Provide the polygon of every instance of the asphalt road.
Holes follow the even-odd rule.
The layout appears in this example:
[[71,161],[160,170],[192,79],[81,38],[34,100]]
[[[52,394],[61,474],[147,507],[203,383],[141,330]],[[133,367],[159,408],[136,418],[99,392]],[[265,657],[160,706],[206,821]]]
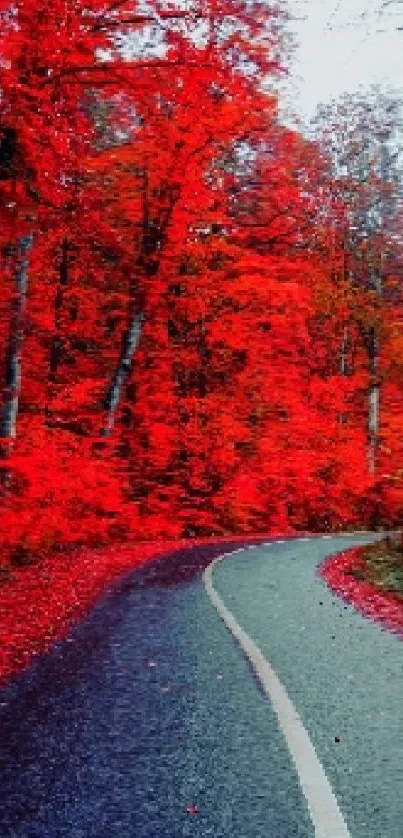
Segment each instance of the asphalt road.
[[[316,836],[305,795],[278,718],[241,648],[223,623],[206,592],[201,573],[213,557],[231,548],[221,546],[187,550],[156,562],[126,577],[115,591],[103,598],[68,638],[0,691],[0,838],[110,838],[111,834],[128,838],[208,838],[284,838]],[[335,598],[315,575],[316,566],[327,554],[370,538],[350,537],[327,540],[296,541],[244,550],[216,565],[212,580],[219,596],[274,669],[300,717],[337,800],[351,838],[403,838],[402,758],[403,754],[403,643]],[[330,827],[325,838],[336,838]]]

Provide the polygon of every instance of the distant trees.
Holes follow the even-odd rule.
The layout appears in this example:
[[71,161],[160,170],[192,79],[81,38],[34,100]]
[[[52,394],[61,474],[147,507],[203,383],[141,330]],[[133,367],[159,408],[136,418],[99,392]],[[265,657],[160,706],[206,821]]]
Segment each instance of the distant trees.
[[[375,475],[379,448],[382,373],[381,366],[382,342],[390,304],[397,291],[390,293],[389,276],[402,275],[400,226],[403,204],[402,179],[403,165],[401,121],[403,104],[396,96],[374,89],[366,94],[347,95],[338,103],[321,109],[318,113],[315,128],[323,152],[329,162],[331,177],[331,200],[338,210],[332,213],[334,252],[333,257],[342,261],[342,278],[350,290],[353,318],[358,327],[367,358],[368,382],[368,461],[370,473]],[[344,344],[348,339],[348,330],[343,337]]]

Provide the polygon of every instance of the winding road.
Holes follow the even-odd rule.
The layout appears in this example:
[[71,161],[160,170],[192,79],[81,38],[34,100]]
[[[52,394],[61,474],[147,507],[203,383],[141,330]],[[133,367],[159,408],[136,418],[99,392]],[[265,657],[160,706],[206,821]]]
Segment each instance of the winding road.
[[164,557],[125,577],[64,640],[0,690],[0,838],[188,838],[403,838],[402,758],[403,754],[403,644],[396,636],[385,631],[333,596],[316,574],[316,566],[330,553],[373,540],[376,536],[362,535],[288,540],[252,546],[237,541],[189,549]]

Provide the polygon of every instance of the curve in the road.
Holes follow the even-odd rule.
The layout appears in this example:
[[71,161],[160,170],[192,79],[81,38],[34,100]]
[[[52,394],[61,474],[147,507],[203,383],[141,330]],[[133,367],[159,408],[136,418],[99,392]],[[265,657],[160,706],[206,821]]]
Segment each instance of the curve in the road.
[[[298,712],[325,772],[353,838],[402,838],[403,806],[399,782],[403,749],[401,699],[403,685],[402,648],[400,640],[360,614],[333,594],[316,572],[326,556],[379,539],[383,534],[351,533],[328,539],[304,537],[290,542],[238,551],[232,558],[215,564],[214,589],[235,619],[275,671]],[[276,709],[262,688],[261,678],[256,677],[269,716]],[[261,768],[261,776],[272,775],[270,759]],[[297,781],[298,774],[288,746],[288,753]],[[240,649],[245,662],[251,667],[246,654]],[[299,779],[301,798],[306,799]],[[276,716],[279,732],[287,745]]]
[[[255,672],[276,713],[280,727],[284,735],[299,777],[300,784],[306,799],[314,828],[316,838],[351,838],[349,831],[329,782],[314,747],[298,713],[276,673],[259,648],[239,624],[215,589],[213,583],[213,571],[215,566],[225,558],[234,554],[237,550],[214,559],[204,572],[203,577],[208,596],[223,621],[240,646]],[[278,540],[275,544],[285,542]]]
[[263,690],[257,688],[247,659],[220,619],[202,584],[202,573],[214,558],[242,546],[238,554],[214,569],[214,588],[273,668],[298,711],[354,838],[402,838],[403,807],[399,789],[402,747],[401,724],[401,643],[332,596],[315,571],[326,554],[378,537],[360,534],[359,538],[336,538],[332,541],[293,539],[271,548],[249,549],[244,539],[175,552],[131,574],[101,600],[68,637],[0,691],[0,836],[6,838],[108,838],[112,833],[133,838],[228,838],[229,834],[246,838],[313,838],[315,829],[294,763],[274,708]]

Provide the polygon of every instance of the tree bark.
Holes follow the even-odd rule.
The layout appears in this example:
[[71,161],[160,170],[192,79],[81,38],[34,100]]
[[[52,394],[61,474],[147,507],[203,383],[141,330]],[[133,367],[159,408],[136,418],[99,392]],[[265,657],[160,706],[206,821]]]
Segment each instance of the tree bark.
[[[368,338],[368,351],[369,373],[370,377],[368,399],[368,468],[371,476],[375,476],[379,433],[380,411],[380,390],[379,359],[380,351],[379,328],[375,321],[369,329]],[[382,297],[382,274],[383,252],[381,251],[379,258],[379,266],[378,270],[373,270],[371,278],[371,287],[376,293],[378,304]]]
[[[349,342],[348,327],[344,326],[340,349],[340,375],[343,377],[347,376],[349,373],[347,357],[348,355],[348,348]],[[338,418],[339,424],[344,424],[345,420],[345,414],[341,411]]]
[[19,400],[21,385],[21,356],[24,334],[24,322],[28,284],[29,253],[33,242],[33,234],[28,234],[20,239],[17,248],[17,262],[15,278],[15,295],[12,310],[5,368],[5,389],[4,402],[1,414],[0,427],[0,437],[4,440],[12,440],[16,437]]
[[340,368],[340,372],[342,376],[346,376],[348,373],[347,361],[348,339],[348,328],[349,327],[345,326],[343,332],[343,336],[341,345]]
[[[175,186],[167,190],[167,205],[160,210],[155,218],[151,218],[149,202],[149,191],[148,172],[144,169],[142,188],[142,236],[137,264],[139,274],[150,279],[158,274],[166,234],[174,208],[181,194]],[[117,409],[121,399],[125,382],[131,369],[133,357],[139,345],[144,317],[139,300],[139,293],[132,280],[129,295],[128,325],[122,339],[120,358],[104,403],[107,413],[104,425],[100,434],[105,437],[109,436],[114,429]]]
[[115,373],[105,401],[106,415],[106,419],[105,424],[102,430],[102,436],[109,436],[112,432],[114,428],[117,408],[120,402],[124,385],[131,368],[132,360],[134,354],[137,349],[140,340],[143,315],[136,310],[131,312],[127,328],[123,336],[121,352],[118,366]]
[[370,382],[368,398],[368,432],[369,436],[368,451],[368,463],[369,473],[373,476],[376,470],[376,460],[379,430],[380,400],[379,363],[379,352],[378,340],[376,327],[372,326],[370,330],[368,342],[369,366]]
[[55,329],[51,347],[49,361],[48,384],[48,402],[45,409],[45,419],[47,426],[51,421],[51,412],[49,402],[52,396],[52,391],[57,381],[57,374],[63,352],[62,323],[62,311],[65,291],[68,285],[69,273],[69,268],[68,255],[70,247],[68,240],[64,239],[62,245],[61,259],[59,266],[59,281],[56,293],[54,307]]

